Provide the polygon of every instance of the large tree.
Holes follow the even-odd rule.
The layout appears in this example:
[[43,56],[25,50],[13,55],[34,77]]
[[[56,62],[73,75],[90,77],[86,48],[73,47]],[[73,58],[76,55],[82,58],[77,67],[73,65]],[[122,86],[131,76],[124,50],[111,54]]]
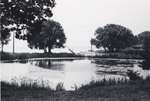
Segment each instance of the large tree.
[[[2,27],[3,25],[7,26],[11,26],[11,31],[17,32],[15,34],[16,38],[22,39],[26,39],[30,37],[27,37],[27,34],[32,34],[34,30],[35,31],[37,31],[32,29],[35,28],[36,28],[36,24],[42,24],[43,21],[48,19],[48,18],[52,16],[52,9],[55,5],[55,0],[2,0],[0,1],[1,9],[1,13],[0,11],[1,19],[1,23]],[[38,27],[37,28],[38,30]]]
[[[8,43],[10,36],[10,29],[6,26],[8,25],[7,22],[7,18],[2,16],[4,16],[4,11],[1,10],[0,13],[0,42],[1,48],[1,52],[3,52],[3,49],[4,45],[8,44]],[[2,6],[3,8],[2,4],[3,5],[0,1],[0,8],[3,9]]]
[[149,70],[150,68],[150,31],[145,31],[146,32],[142,32],[140,35],[139,33],[139,39],[142,45],[144,50],[142,54],[142,56],[144,60],[141,64],[143,65],[141,65],[143,69]]
[[65,47],[63,46],[66,41],[66,37],[63,29],[60,23],[57,22],[52,20],[47,20],[49,21],[45,21],[42,23],[42,27],[41,32],[38,33],[38,32],[34,35],[36,36],[32,36],[32,39],[28,40],[29,46],[31,48],[35,48],[42,49],[46,50],[48,47],[48,52],[51,53],[51,49],[56,48]]
[[3,26],[1,26],[0,29],[0,39],[1,51],[3,54],[3,49],[4,45],[8,44],[8,43],[10,36],[10,30],[7,28]]
[[144,43],[144,39],[147,37],[150,37],[150,31],[145,31],[141,33],[138,35],[139,44],[143,44]]
[[95,44],[97,48],[102,47],[106,50],[113,52],[114,51],[118,51],[127,47],[129,47],[135,44],[136,44],[136,39],[131,30],[123,26],[114,24],[107,24],[107,25],[103,27],[99,27],[95,32],[95,36],[96,36],[94,44]]

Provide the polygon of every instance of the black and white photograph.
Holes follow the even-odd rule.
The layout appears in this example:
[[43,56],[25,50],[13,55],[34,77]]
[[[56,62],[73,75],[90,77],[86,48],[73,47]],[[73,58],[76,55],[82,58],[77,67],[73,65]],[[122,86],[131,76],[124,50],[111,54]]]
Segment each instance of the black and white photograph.
[[150,101],[150,0],[0,0],[0,97],[0,101]]

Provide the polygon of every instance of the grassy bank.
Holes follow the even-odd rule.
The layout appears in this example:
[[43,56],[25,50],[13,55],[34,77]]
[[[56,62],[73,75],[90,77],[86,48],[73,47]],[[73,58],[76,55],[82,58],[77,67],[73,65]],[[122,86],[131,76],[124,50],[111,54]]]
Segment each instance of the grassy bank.
[[51,54],[47,53],[14,53],[16,54],[8,53],[0,53],[1,59],[2,60],[9,60],[22,59],[37,58],[44,58],[59,57],[80,57],[82,56],[78,56],[70,53],[55,53]]
[[[11,54],[13,53],[8,53],[4,52],[6,53],[0,53],[1,60],[9,60],[22,59],[37,58],[48,58],[63,57],[85,57],[84,55],[77,55],[70,53],[55,53],[51,54],[47,53],[19,53]],[[125,59],[142,59],[141,55],[139,54],[123,53],[103,53],[103,55],[88,56],[86,57],[92,58],[110,58]]]
[[[91,57],[94,58],[112,58],[125,59],[142,59],[143,58],[141,54],[142,53],[138,53],[134,52],[136,53],[121,52],[109,52],[105,53],[101,53],[97,54],[94,56]],[[100,54],[102,55],[99,55]]]
[[150,97],[150,77],[147,78],[143,80],[143,79],[133,81],[125,80],[120,80],[117,82],[114,80],[106,80],[94,82],[92,82],[79,88],[78,89],[77,87],[75,91],[65,91],[63,88],[62,90],[63,86],[62,84],[58,84],[56,88],[58,89],[54,90],[53,90],[49,88],[41,87],[37,86],[36,84],[32,85],[25,85],[17,86],[19,85],[10,84],[5,82],[1,82],[1,87],[2,101],[149,101]]

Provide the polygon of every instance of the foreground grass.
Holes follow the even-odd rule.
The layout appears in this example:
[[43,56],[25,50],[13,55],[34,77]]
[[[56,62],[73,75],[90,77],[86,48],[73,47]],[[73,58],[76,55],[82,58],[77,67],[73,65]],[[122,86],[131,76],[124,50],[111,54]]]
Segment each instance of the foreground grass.
[[1,93],[2,101],[149,101],[150,97],[150,77],[149,77],[144,80],[129,81],[127,80],[121,80],[117,82],[114,80],[110,80],[106,81],[106,80],[96,82],[92,82],[79,88],[75,88],[77,89],[74,91],[65,91],[62,84],[58,84],[55,91],[50,88],[42,87],[37,86],[36,84],[30,85],[23,85],[19,86],[14,84],[10,84],[5,82],[1,82]]

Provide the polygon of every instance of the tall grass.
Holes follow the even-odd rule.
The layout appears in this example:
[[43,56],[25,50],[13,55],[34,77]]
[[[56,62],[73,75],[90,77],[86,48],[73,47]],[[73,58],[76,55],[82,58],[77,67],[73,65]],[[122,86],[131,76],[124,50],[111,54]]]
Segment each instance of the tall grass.
[[12,83],[1,81],[1,88],[4,89],[8,90],[13,89],[19,89],[26,90],[24,89],[33,90],[43,90],[41,89],[45,90],[49,90],[53,91],[53,89],[48,86],[45,86],[44,82],[40,84],[42,85],[39,85],[38,81],[29,82],[21,81],[20,83],[14,82],[10,82]]
[[[65,89],[63,83],[61,83],[61,82],[56,85],[56,89],[53,89],[47,84],[43,81],[41,81],[40,85],[38,81],[33,81],[27,82],[27,81],[22,79],[20,83],[19,83],[15,80],[14,79],[11,83],[7,82],[1,81],[1,85],[2,89],[28,89],[32,90],[36,89],[40,89],[52,91],[65,91]],[[133,80],[131,78],[131,80],[127,78],[115,79],[116,78],[112,79],[106,79],[104,78],[103,80],[99,81],[94,81],[94,80],[87,84],[83,85],[80,87],[75,86],[75,90],[86,89],[88,89],[98,87],[102,87],[106,86],[107,87],[116,85],[115,86],[125,85],[140,84],[146,82],[150,82],[150,76],[147,76],[145,79],[141,78]]]
[[65,89],[63,83],[58,83],[56,87],[56,91],[65,91]]
[[136,79],[132,80],[134,79],[121,78],[123,79],[110,79],[106,80],[105,77],[103,80],[99,81],[91,81],[89,84],[83,85],[79,88],[78,89],[78,90],[85,89],[83,90],[87,89],[99,87],[103,87],[106,86],[104,87],[114,86],[129,85],[133,85],[138,84],[136,85],[141,85],[146,82],[149,82],[150,84],[150,76],[148,76],[144,79],[141,77],[137,76]]
[[[117,81],[116,79],[111,80],[113,79],[107,80],[105,79],[101,81],[92,81],[88,84],[81,86],[83,87],[77,88],[77,86],[75,91],[65,91],[63,84],[64,83],[59,83],[56,88],[56,90],[51,89],[46,87],[47,86],[37,86],[39,85],[35,83],[28,85],[30,84],[23,84],[19,85],[15,83],[11,83],[1,82],[2,92],[1,91],[2,96],[2,100],[3,99],[6,101],[49,101],[148,101],[150,100],[145,100],[150,98],[150,75],[148,78],[132,81],[134,80],[125,79],[121,79]],[[9,99],[7,100],[4,99]]]
[[89,83],[90,84],[83,85],[79,88],[77,89],[86,89],[98,87],[109,86],[122,84],[126,84],[130,81],[126,78],[122,79],[110,79],[106,80],[105,77],[103,80],[99,81],[94,81],[94,80]]
[[40,90],[55,91],[65,91],[65,89],[63,83],[61,83],[61,82],[56,85],[56,88],[52,88],[49,86],[49,82],[47,81],[39,80],[41,81],[36,80],[32,80],[24,78],[23,78],[19,80],[15,79],[12,79],[11,82],[9,82],[1,81],[1,85],[2,89],[9,90],[17,90],[15,89],[24,90],[32,90],[30,91],[35,90]]

